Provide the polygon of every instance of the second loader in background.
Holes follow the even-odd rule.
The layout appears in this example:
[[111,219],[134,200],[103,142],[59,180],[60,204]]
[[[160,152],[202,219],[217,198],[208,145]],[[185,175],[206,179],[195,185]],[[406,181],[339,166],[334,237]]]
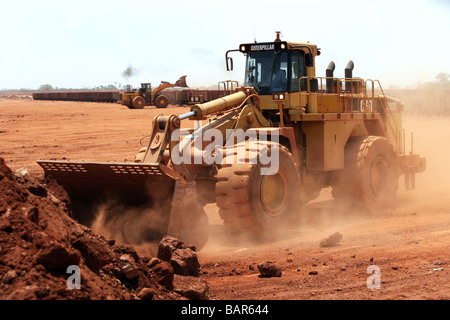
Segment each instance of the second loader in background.
[[188,87],[186,81],[186,76],[182,76],[174,84],[164,81],[163,80],[159,86],[152,90],[151,83],[141,83],[141,88],[136,90],[129,90],[120,93],[120,97],[118,103],[122,104],[126,106],[131,109],[141,109],[147,106],[155,106],[158,108],[163,108],[167,107],[169,103],[169,99],[161,92],[165,89],[175,87],[181,87],[185,88]]
[[[208,239],[209,224],[203,206],[208,203],[216,203],[225,227],[231,234],[245,233],[258,237],[270,237],[278,232],[285,233],[301,210],[301,206],[316,197],[322,188],[331,187],[336,202],[365,211],[379,211],[394,204],[400,175],[404,175],[407,189],[414,189],[415,174],[425,170],[425,158],[405,150],[405,131],[402,127],[402,102],[384,95],[379,81],[352,77],[353,61],[349,62],[345,70],[345,78],[334,77],[334,62],[329,63],[325,77],[316,77],[315,59],[321,53],[315,44],[281,41],[278,34],[274,42],[240,44],[239,49],[227,51],[226,59],[228,69],[232,69],[232,59],[227,55],[236,51],[246,54],[245,85],[236,92],[209,102],[193,105],[188,113],[182,115],[158,116],[154,118],[149,144],[137,154],[134,163],[110,163],[54,161],[38,161],[47,175],[54,177],[69,192],[75,213],[90,213],[86,208],[94,208],[105,203],[121,203],[107,208],[112,215],[122,215],[125,207],[135,207],[140,214],[148,210],[154,213],[148,221],[135,223],[148,240],[158,241],[167,233],[202,248]],[[198,120],[196,127],[180,131],[181,123],[185,119]]]

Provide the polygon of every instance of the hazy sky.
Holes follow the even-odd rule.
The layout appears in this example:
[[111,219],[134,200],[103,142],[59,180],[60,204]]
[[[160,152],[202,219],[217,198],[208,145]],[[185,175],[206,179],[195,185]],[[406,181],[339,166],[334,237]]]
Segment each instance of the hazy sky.
[[[173,82],[183,75],[187,75],[187,83],[192,87],[214,84],[225,79],[243,81],[244,60],[240,53],[233,54],[235,71],[225,72],[225,52],[230,49],[237,49],[240,43],[274,41],[276,31],[282,31],[284,41],[310,42],[317,44],[323,53],[316,60],[317,76],[325,76],[325,68],[332,59],[336,65],[335,76],[343,77],[346,64],[351,59],[355,62],[354,77],[379,79],[386,89],[392,84],[400,86],[415,86],[420,82],[432,81],[439,72],[450,73],[450,0],[389,0],[385,1],[331,0],[254,0],[200,1],[194,0],[136,1],[19,1],[0,1],[0,88],[37,88],[42,84],[50,84],[55,87],[90,87],[117,83],[137,86],[142,82],[151,82],[155,86],[163,80]],[[122,73],[130,66],[135,70],[135,74],[126,79]]]

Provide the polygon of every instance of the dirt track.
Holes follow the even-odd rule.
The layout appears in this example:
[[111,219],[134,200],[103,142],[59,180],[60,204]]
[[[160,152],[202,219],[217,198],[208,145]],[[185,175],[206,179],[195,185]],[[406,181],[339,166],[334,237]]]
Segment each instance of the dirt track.
[[[301,214],[298,223],[285,233],[284,237],[269,243],[252,244],[242,239],[228,239],[214,205],[206,205],[212,232],[207,246],[198,253],[202,268],[201,278],[209,281],[212,299],[450,299],[450,214],[449,173],[450,153],[447,142],[450,138],[450,119],[407,117],[403,123],[407,131],[414,130],[414,150],[427,158],[427,171],[416,178],[417,190],[405,192],[401,179],[397,207],[388,212],[373,216],[362,216],[356,212],[337,212],[329,189],[323,190],[319,198],[308,204]],[[0,99],[0,132],[1,142],[0,155],[14,171],[26,165],[31,174],[42,175],[42,171],[35,161],[39,159],[110,161],[132,161],[140,146],[140,139],[149,134],[153,116],[160,113],[166,114],[187,112],[189,108],[171,107],[162,110],[148,107],[142,110],[131,110],[115,104]],[[283,269],[282,277],[260,278],[256,264],[265,261],[273,261]],[[365,282],[369,276],[366,269],[371,265],[379,266],[381,274],[380,289],[369,290]],[[333,247],[319,247],[319,241],[337,231],[343,235],[343,240]],[[143,138],[143,145],[149,140]]]

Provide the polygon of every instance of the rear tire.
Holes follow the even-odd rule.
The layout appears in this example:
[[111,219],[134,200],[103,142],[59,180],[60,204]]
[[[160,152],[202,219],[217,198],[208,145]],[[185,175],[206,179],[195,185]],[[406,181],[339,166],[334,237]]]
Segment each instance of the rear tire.
[[228,230],[235,234],[247,233],[257,237],[271,237],[286,231],[286,229],[294,219],[299,206],[300,175],[291,153],[283,146],[279,145],[279,167],[277,173],[273,175],[265,175],[261,174],[267,169],[259,163],[255,164],[222,164],[217,176],[218,180],[216,187],[216,202],[219,209],[219,214]]
[[376,212],[392,206],[395,202],[399,175],[397,160],[397,156],[391,144],[386,138],[377,136],[369,136],[367,137],[355,137],[350,139],[345,150],[345,168],[334,176],[332,180],[332,192],[333,196],[339,204],[354,206],[368,212]]

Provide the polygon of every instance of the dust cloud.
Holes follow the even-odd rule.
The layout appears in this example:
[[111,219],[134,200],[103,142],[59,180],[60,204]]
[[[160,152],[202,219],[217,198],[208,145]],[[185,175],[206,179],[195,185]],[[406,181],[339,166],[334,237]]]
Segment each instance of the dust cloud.
[[406,153],[410,152],[410,133],[413,132],[413,153],[426,158],[426,168],[424,172],[416,174],[416,190],[406,190],[403,174],[400,176],[396,201],[393,206],[382,211],[370,214],[362,211],[351,205],[343,206],[337,205],[331,193],[331,187],[322,189],[319,196],[302,207],[297,214],[297,220],[285,230],[281,230],[280,237],[264,242],[255,242],[251,238],[243,236],[238,237],[227,233],[218,215],[218,208],[213,204],[206,206],[206,211],[210,220],[212,230],[210,239],[203,252],[214,255],[226,251],[237,251],[266,245],[272,241],[272,243],[291,239],[298,239],[302,242],[312,241],[317,242],[324,237],[347,228],[360,227],[371,223],[374,219],[387,218],[394,215],[411,215],[446,214],[450,213],[450,171],[448,167],[450,163],[450,118],[409,114],[403,116],[403,127],[406,132]]
[[[414,116],[410,115],[404,117],[404,121],[403,125],[408,135],[408,131],[413,133],[413,153],[426,158],[426,168],[424,172],[416,175],[416,190],[412,191],[405,191],[404,184],[401,176],[398,198],[398,204],[399,208],[412,210],[416,209],[425,210],[445,210],[450,211],[450,171],[448,166],[450,162],[450,150],[449,146],[450,136],[450,118],[438,117]],[[407,142],[407,152],[410,144]]]
[[132,245],[140,255],[151,256],[156,256],[158,244],[167,231],[168,221],[168,217],[164,216],[163,211],[153,208],[143,206],[139,207],[133,207],[122,205],[111,200],[100,205],[97,208],[94,221],[92,222],[91,229],[95,232],[109,238],[113,239],[119,243]]
[[450,136],[450,118],[440,117],[419,116],[410,114],[403,116],[403,127],[406,132],[406,153],[410,152],[410,133],[413,132],[413,153],[426,158],[426,168],[424,172],[416,174],[415,190],[406,190],[405,186],[404,175],[401,175],[398,181],[399,186],[395,203],[390,207],[380,211],[368,213],[359,210],[352,205],[344,206],[337,205],[331,194],[331,188],[324,188],[318,197],[307,204],[299,214],[299,219],[297,227],[297,235],[306,241],[310,239],[317,239],[317,235],[327,235],[351,226],[364,226],[377,219],[398,215],[411,215],[446,214],[450,213],[450,171],[448,167],[450,160],[450,150],[449,146]]
[[[416,190],[405,190],[404,175],[400,176],[396,202],[393,207],[377,214],[368,215],[352,206],[337,206],[331,194],[331,187],[324,188],[317,198],[306,204],[298,213],[298,219],[286,230],[282,230],[281,237],[262,242],[246,235],[237,236],[227,232],[219,216],[217,207],[214,203],[204,206],[211,226],[210,237],[206,246],[202,251],[204,254],[253,248],[266,245],[272,241],[281,241],[295,238],[304,241],[317,241],[328,235],[347,227],[363,225],[374,219],[391,215],[411,214],[424,215],[438,213],[450,213],[450,171],[448,167],[450,160],[450,118],[439,116],[431,116],[413,112],[406,112],[403,116],[403,121],[402,125],[406,132],[406,152],[410,152],[410,133],[413,132],[413,153],[426,158],[426,168],[424,172],[416,174]],[[99,230],[103,234],[108,234],[119,241],[131,241],[118,230],[117,226],[129,230],[127,234],[133,234],[135,238],[131,239],[142,246],[141,250],[152,250],[145,248],[146,244],[142,237],[142,226],[152,221],[154,212],[150,211],[143,214],[138,210],[130,210],[126,214],[110,217],[100,210],[94,225],[95,230]],[[434,110],[449,109],[446,105],[440,108]]]

